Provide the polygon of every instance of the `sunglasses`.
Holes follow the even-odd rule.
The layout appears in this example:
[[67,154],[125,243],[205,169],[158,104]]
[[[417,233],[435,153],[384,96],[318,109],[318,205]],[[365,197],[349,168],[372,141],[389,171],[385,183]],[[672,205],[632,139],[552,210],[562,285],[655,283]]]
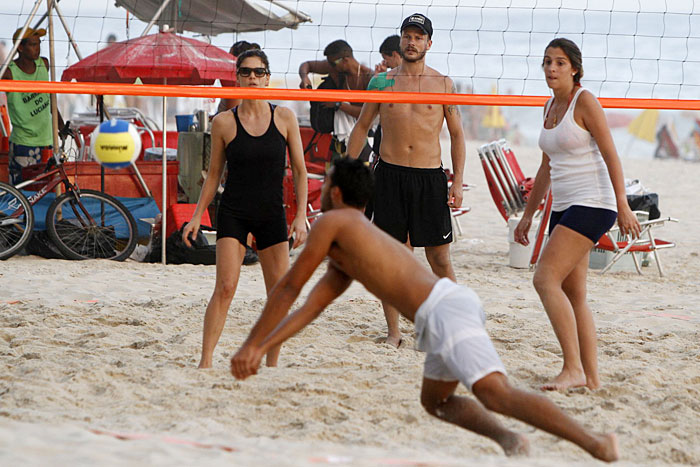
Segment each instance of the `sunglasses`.
[[240,67],[237,71],[238,75],[245,77],[249,77],[253,72],[256,77],[260,78],[269,74],[268,70],[262,67],[251,68],[249,67]]
[[336,66],[340,65],[340,63],[344,60],[344,56],[333,61],[329,61],[331,65],[331,66],[335,68]]

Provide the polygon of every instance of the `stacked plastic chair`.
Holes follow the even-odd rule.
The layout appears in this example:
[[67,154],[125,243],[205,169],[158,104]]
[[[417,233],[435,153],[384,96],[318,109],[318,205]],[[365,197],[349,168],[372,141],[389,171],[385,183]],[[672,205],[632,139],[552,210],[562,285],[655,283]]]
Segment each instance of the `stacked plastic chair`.
[[[506,222],[509,218],[517,216],[524,211],[530,186],[533,180],[524,176],[514,153],[504,138],[482,145],[478,150],[479,157],[485,174],[489,190],[499,212]],[[544,237],[550,217],[552,199],[550,189],[544,201],[539,208],[542,213],[530,262],[530,268],[535,267],[544,242]]]

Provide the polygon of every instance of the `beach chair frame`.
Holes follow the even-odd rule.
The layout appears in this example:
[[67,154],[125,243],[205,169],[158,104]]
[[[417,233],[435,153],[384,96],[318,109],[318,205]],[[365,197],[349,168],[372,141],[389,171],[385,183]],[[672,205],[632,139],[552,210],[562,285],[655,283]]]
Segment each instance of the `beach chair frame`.
[[[609,263],[601,270],[601,274],[607,272],[625,253],[651,253],[654,257],[660,277],[664,277],[665,273],[657,250],[675,247],[676,243],[656,238],[653,232],[653,228],[662,226],[667,222],[678,222],[678,219],[670,217],[657,219],[641,222],[642,229],[638,238],[634,239],[628,234],[624,236],[622,241],[615,238],[619,235],[619,227],[614,227],[607,232],[598,242],[595,247],[607,251],[613,252],[614,254]],[[641,267],[636,254],[632,256],[637,273],[642,274]]]
[[507,197],[499,178],[497,176],[491,162],[489,145],[487,144],[478,148],[478,152],[482,167],[486,177],[489,190],[499,212],[504,219],[505,220],[514,215],[515,209]]
[[[497,208],[506,222],[509,218],[517,216],[525,210],[526,200],[520,188],[522,183],[526,180],[513,151],[505,139],[501,139],[483,145],[478,148],[478,152],[490,192]],[[545,242],[551,210],[552,199],[551,188],[538,209],[541,217],[530,261],[530,269],[533,269],[536,265]]]
[[548,231],[550,216],[551,218],[552,198],[552,192],[550,187],[545,198],[542,214],[538,227],[529,265],[531,271],[535,269],[546,240],[546,232]]
[[[501,140],[491,144],[491,149],[498,167],[500,168],[504,175],[508,190],[519,212],[524,210],[526,202],[520,190],[520,185],[525,179],[513,152],[505,140]],[[517,169],[518,174],[514,173]]]
[[520,185],[525,179],[513,152],[504,138],[483,145],[478,148],[478,153],[487,181],[488,186],[495,203],[504,220],[517,215],[524,210],[526,202],[520,190]]

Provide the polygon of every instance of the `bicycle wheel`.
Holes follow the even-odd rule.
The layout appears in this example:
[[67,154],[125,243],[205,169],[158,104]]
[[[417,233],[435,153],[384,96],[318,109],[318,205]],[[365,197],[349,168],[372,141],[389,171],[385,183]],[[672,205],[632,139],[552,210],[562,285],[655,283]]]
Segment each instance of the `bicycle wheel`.
[[76,196],[77,192],[68,192],[58,197],[49,208],[46,219],[47,230],[50,238],[61,252],[69,259],[81,260],[102,258],[122,261],[129,257],[137,244],[137,225],[133,217],[124,205],[111,196],[97,191],[84,189],[79,191],[79,197]]
[[27,198],[19,190],[8,184],[0,182],[0,260],[10,258],[24,247],[31,237],[32,230],[34,223],[34,217],[32,208]]

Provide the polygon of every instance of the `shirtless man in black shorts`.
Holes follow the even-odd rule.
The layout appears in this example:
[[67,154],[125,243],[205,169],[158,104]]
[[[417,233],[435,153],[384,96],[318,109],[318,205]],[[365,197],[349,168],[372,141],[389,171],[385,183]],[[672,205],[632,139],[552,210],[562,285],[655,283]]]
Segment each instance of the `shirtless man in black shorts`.
[[[577,444],[599,460],[614,461],[619,457],[616,434],[600,434],[584,428],[544,396],[515,388],[509,383],[505,369],[484,327],[485,315],[478,297],[471,289],[459,286],[447,278],[440,279],[421,265],[405,247],[368,222],[362,211],[372,192],[372,176],[369,169],[357,160],[343,159],[336,161],[326,177],[322,191],[322,215],[313,225],[305,247],[290,270],[274,287],[259,319],[245,342],[231,360],[231,371],[236,378],[243,379],[257,373],[263,355],[281,344],[306,326],[349,287],[353,280],[358,280],[371,293],[396,307],[406,318],[415,323],[418,348],[426,352],[421,397],[422,406],[433,416],[492,439],[499,444],[507,455],[527,455],[530,448],[526,437],[505,427],[492,413],[495,412],[515,418]],[[288,311],[313,273],[327,257],[327,270],[310,292],[304,303],[288,317]],[[460,381],[471,390],[479,401],[454,394]]]
[[[456,280],[450,258],[449,245],[453,238],[450,207],[461,207],[465,148],[464,136],[459,111],[455,105],[398,104],[365,103],[348,142],[348,155],[354,158],[358,156],[374,119],[379,113],[382,132],[380,152],[381,157],[375,169],[376,185],[373,220],[376,225],[404,244],[408,241],[410,247],[425,247],[426,257],[435,275]],[[375,75],[367,89],[392,91],[446,93],[455,91],[452,80],[426,65],[425,55],[431,46],[433,29],[430,19],[420,14],[413,14],[402,22],[400,44],[402,63],[390,71]],[[444,120],[450,133],[452,166],[454,177],[452,187],[448,189],[446,177],[442,168],[439,136]],[[387,344],[399,346],[401,338],[396,310],[384,302],[384,310],[388,326]]]

